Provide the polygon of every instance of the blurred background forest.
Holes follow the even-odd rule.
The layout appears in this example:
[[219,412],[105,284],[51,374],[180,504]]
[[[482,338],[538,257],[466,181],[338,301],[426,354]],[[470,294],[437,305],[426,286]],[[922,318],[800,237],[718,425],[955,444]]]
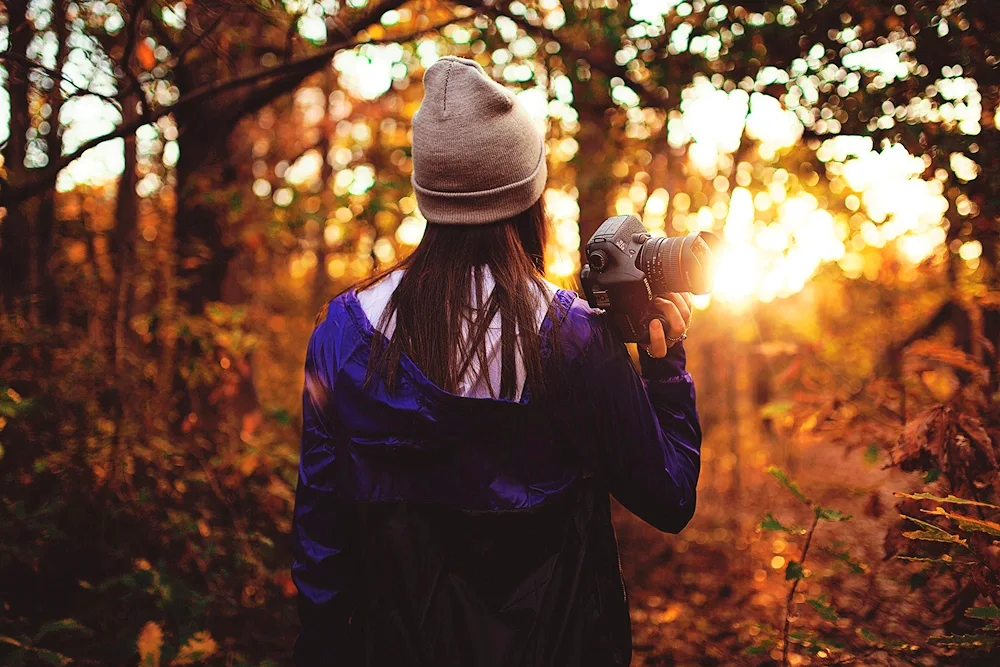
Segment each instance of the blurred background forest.
[[620,511],[618,529],[632,605],[636,665],[997,665],[1000,605],[998,501],[1000,281],[996,266],[1000,228],[1000,6],[991,0],[530,0],[451,3],[441,0],[11,0],[3,2],[0,207],[0,664],[285,665],[297,629],[288,537],[296,472],[303,357],[316,312],[329,297],[412,250],[425,227],[410,188],[409,131],[426,67],[446,53],[473,58],[518,94],[548,135],[551,280],[573,287],[582,244],[606,215],[635,211],[658,234],[713,230],[725,238],[714,295],[700,299],[687,349],[706,435],[698,514],[681,536],[661,535]]

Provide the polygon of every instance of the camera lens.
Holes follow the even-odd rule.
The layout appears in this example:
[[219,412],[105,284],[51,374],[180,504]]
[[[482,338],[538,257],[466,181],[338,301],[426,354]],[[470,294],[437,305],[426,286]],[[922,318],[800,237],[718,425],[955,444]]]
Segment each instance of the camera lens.
[[708,232],[698,232],[682,237],[659,237],[651,238],[642,245],[636,260],[636,267],[645,273],[650,282],[650,287],[654,294],[661,295],[671,292],[691,292],[697,294],[705,294],[712,290],[711,249],[717,242],[717,237]]

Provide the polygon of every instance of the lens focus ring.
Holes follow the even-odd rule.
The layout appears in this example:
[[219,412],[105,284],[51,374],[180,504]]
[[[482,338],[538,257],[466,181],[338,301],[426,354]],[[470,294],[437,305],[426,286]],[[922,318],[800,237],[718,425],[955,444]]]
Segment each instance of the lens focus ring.
[[639,255],[639,269],[645,273],[650,283],[650,287],[655,295],[662,295],[674,291],[684,291],[682,278],[680,274],[681,254],[683,246],[683,237],[657,237],[648,241],[643,245]]
[[661,287],[664,293],[669,292],[675,292],[688,291],[681,274],[681,259],[685,237],[674,237],[669,240],[664,249],[664,263],[666,267]]

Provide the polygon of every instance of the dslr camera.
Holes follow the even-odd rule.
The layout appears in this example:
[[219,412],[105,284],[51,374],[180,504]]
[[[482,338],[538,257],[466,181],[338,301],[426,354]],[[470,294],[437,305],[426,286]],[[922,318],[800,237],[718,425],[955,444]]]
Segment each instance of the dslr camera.
[[607,310],[625,342],[649,344],[648,327],[653,318],[660,319],[665,333],[668,329],[667,323],[653,303],[654,298],[672,292],[710,293],[712,286],[712,249],[718,245],[718,237],[705,231],[678,237],[653,237],[637,216],[630,214],[611,217],[603,222],[586,245],[586,261],[579,276],[590,307]]

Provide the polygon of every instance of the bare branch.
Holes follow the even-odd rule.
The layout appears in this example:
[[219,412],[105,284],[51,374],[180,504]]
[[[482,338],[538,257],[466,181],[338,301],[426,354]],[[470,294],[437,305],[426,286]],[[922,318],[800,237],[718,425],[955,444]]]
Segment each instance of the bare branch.
[[149,108],[144,89],[131,66],[138,38],[138,27],[143,5],[135,1],[131,7],[129,21],[127,26],[125,47],[123,57],[120,65],[122,70],[131,82],[129,88],[120,94],[123,100],[127,100],[134,91],[139,100],[143,114],[148,116]]
[[230,12],[232,5],[226,5],[224,10],[220,11],[209,26],[197,34],[189,43],[178,49],[176,54],[172,59],[173,63],[180,62],[187,53],[198,46],[210,35],[214,32],[225,18]]
[[512,13],[507,6],[495,5],[484,5],[484,10],[508,18],[527,32],[543,39],[557,42],[560,46],[562,52],[574,60],[583,60],[589,64],[592,69],[599,72],[609,79],[617,77],[621,79],[624,85],[636,93],[643,105],[652,108],[668,108],[669,104],[667,98],[660,89],[650,89],[639,83],[632,80],[627,69],[612,62],[589,58],[585,49],[576,48],[573,44],[557,35],[556,32],[541,25],[537,25],[530,22],[522,16]]
[[120,100],[114,96],[102,93],[95,92],[87,89],[77,89],[65,95],[65,101],[76,98],[89,97],[94,97],[114,106],[119,111],[121,111]]
[[[789,641],[790,627],[795,594],[802,577],[794,579],[787,595],[785,609],[782,636],[783,640],[782,659],[782,667],[788,667],[789,663]],[[811,541],[819,523],[820,515],[819,511],[814,511],[814,517],[807,533],[800,557],[799,565],[803,567],[809,550]]]
[[[83,143],[73,153],[64,156],[43,171],[34,179],[13,190],[6,189],[0,193],[0,206],[16,205],[30,198],[50,186],[59,172],[90,149],[110,140],[134,133],[139,127],[153,122],[182,108],[199,103],[216,95],[253,86],[261,83],[271,98],[292,89],[308,76],[322,68],[336,53],[345,48],[352,48],[363,43],[376,43],[373,39],[362,42],[353,38],[324,47],[309,55],[272,67],[217,83],[200,87],[183,96],[171,105],[147,111],[131,122],[122,124],[112,131]],[[355,33],[371,23],[372,18],[402,5],[405,0],[385,0],[375,5],[373,9],[358,16],[352,23]],[[397,42],[409,41],[431,29],[430,27],[392,39]]]

